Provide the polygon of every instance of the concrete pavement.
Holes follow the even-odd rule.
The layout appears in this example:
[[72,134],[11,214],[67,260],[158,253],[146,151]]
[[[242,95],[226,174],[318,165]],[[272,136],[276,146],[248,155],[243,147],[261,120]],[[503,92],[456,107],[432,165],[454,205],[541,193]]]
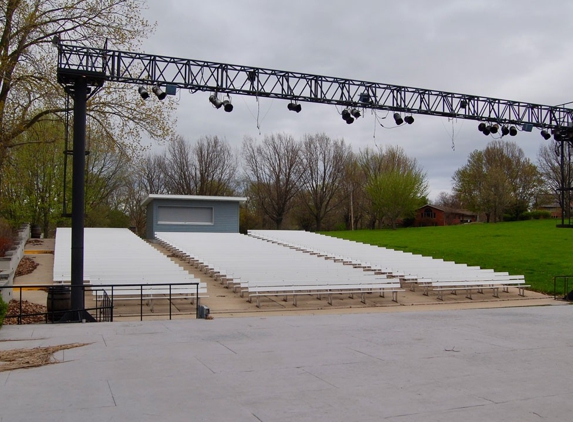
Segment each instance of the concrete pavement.
[[154,421],[282,422],[297,421],[485,422],[567,421],[573,416],[573,368],[571,364],[573,306],[563,306],[332,315],[265,316],[208,320],[191,320],[51,325],[5,326],[0,330],[0,350],[83,342],[91,345],[59,352],[55,356],[63,362],[38,368],[0,372],[0,422],[59,421]]

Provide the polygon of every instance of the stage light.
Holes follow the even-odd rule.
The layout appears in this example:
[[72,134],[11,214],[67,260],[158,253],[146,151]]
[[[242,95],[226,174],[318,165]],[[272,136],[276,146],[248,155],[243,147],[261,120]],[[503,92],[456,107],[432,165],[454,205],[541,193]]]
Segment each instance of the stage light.
[[501,127],[501,131],[503,137],[504,136],[508,135],[510,131],[508,127],[504,125],[504,126]]
[[348,109],[346,109],[342,111],[341,115],[343,119],[344,120],[345,120],[347,124],[352,124],[354,121],[354,119]]
[[287,105],[288,110],[293,111],[297,113],[299,113],[302,109],[301,105],[297,103],[292,103],[292,102]]
[[145,100],[148,98],[149,98],[149,94],[146,88],[142,86],[141,85],[138,89],[138,92],[142,99]]
[[459,108],[462,109],[466,109],[467,105],[467,101],[465,100],[461,100],[459,104]]
[[546,140],[549,140],[551,138],[551,134],[545,130],[542,130],[540,133],[542,137]]
[[487,136],[490,135],[491,130],[491,126],[485,125],[485,127],[482,132],[483,134]]
[[394,113],[393,117],[397,125],[400,125],[404,123],[404,121],[399,113]]
[[515,126],[511,126],[509,129],[509,132],[510,136],[516,136],[517,134],[517,130]]
[[359,102],[364,103],[370,103],[371,101],[370,95],[368,93],[364,92],[359,95]]
[[410,125],[414,123],[414,119],[413,116],[405,116],[404,119],[405,122]]
[[164,100],[167,94],[161,90],[161,88],[157,85],[156,85],[152,87],[152,90],[155,95],[156,95],[159,100]]
[[359,110],[355,108],[354,108],[350,110],[351,115],[355,118],[357,119],[358,118],[362,115],[361,114]]
[[230,98],[229,98],[227,99],[226,99],[222,102],[225,112],[232,112],[233,110],[233,106],[230,100]]
[[482,122],[478,126],[478,130],[483,133],[486,127],[486,124]]
[[494,124],[490,126],[490,131],[492,134],[496,134],[497,133],[499,129],[499,125],[498,124]]
[[215,108],[220,109],[223,104],[223,102],[218,99],[216,94],[211,94],[213,95],[209,96],[209,101],[213,104]]

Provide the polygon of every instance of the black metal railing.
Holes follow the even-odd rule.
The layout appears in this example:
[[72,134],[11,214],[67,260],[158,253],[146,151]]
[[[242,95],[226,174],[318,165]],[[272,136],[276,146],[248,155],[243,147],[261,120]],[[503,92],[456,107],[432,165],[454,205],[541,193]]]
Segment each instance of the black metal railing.
[[[560,298],[561,299],[567,299],[568,295],[570,291],[570,286],[573,286],[573,275],[562,275],[560,276],[554,276],[553,280],[554,288],[554,299]],[[559,291],[563,293],[560,297],[557,289],[560,283],[562,289]],[[570,280],[572,282],[570,285]]]
[[[49,285],[45,284],[33,285],[0,286],[0,289],[11,289],[16,290],[19,304],[17,313],[9,310],[5,317],[5,321],[16,318],[18,326],[23,323],[24,318],[35,317],[41,317],[36,322],[55,323],[62,322],[66,313],[79,314],[85,311],[91,315],[96,322],[113,322],[114,316],[127,317],[139,316],[141,322],[144,316],[168,316],[170,321],[174,315],[194,315],[198,318],[199,310],[199,282],[192,283],[162,283],[121,285],[117,284],[73,286],[82,288],[87,306],[83,310],[71,309],[69,298],[71,286],[67,284],[59,284]],[[28,313],[23,313],[23,291],[47,291],[46,312]],[[176,308],[174,300],[190,300],[190,304],[194,305],[191,310],[183,311]],[[154,313],[154,301],[160,302],[167,301],[168,309]],[[118,303],[124,305],[121,314],[117,314]],[[175,306],[176,312],[172,311]]]

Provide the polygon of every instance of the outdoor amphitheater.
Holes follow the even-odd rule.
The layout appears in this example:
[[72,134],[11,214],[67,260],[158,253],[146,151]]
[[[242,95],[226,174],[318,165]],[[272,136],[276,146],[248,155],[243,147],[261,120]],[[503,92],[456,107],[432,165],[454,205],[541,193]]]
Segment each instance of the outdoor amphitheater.
[[[502,421],[567,420],[573,405],[568,362],[572,341],[567,328],[573,307],[529,290],[523,277],[404,253],[300,231],[254,231],[246,235],[235,233],[186,233],[158,232],[154,243],[143,240],[126,229],[85,229],[85,273],[86,308],[96,307],[103,291],[113,298],[114,322],[55,324],[5,325],[0,331],[0,354],[22,355],[20,369],[17,358],[0,366],[0,381],[3,387],[1,421],[127,420],[304,421]],[[34,285],[43,275],[58,287],[70,284],[70,229],[58,229],[55,239],[41,239],[24,252],[41,263],[35,273],[15,279],[15,287]],[[46,301],[46,291],[20,289],[31,300]],[[52,355],[40,364],[32,365],[31,355],[46,351]],[[197,319],[199,307],[209,308],[210,314]]]

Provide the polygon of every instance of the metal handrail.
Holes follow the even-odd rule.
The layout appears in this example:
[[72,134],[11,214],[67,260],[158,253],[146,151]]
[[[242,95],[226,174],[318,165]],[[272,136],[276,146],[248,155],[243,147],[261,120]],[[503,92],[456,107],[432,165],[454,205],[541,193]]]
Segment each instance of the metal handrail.
[[[140,321],[143,321],[143,297],[146,293],[144,288],[163,287],[168,288],[168,293],[166,297],[156,297],[153,299],[167,299],[169,302],[169,320],[172,320],[172,300],[174,299],[172,286],[195,286],[195,316],[198,317],[199,313],[200,300],[199,295],[199,282],[190,282],[188,283],[173,283],[123,284],[89,285],[82,286],[85,296],[86,292],[95,293],[96,307],[86,308],[82,310],[74,309],[65,310],[66,312],[91,311],[95,312],[97,322],[113,322],[114,312],[114,298],[121,295],[116,293],[123,288],[133,290],[139,288],[139,310]],[[5,318],[18,318],[18,325],[22,324],[22,318],[32,316],[44,315],[46,323],[59,321],[53,321],[56,312],[62,312],[62,310],[54,311],[52,302],[51,312],[28,314],[22,313],[22,293],[24,289],[39,290],[48,289],[52,287],[72,287],[67,284],[28,284],[30,285],[0,286],[0,289],[19,289],[19,311],[17,315],[6,315]],[[101,306],[97,305],[101,302]]]
[[569,291],[569,280],[572,279],[573,281],[573,275],[558,275],[560,276],[555,276],[553,277],[554,291],[554,299],[557,299],[557,281],[562,279],[563,281],[563,295],[562,299],[565,299]]

